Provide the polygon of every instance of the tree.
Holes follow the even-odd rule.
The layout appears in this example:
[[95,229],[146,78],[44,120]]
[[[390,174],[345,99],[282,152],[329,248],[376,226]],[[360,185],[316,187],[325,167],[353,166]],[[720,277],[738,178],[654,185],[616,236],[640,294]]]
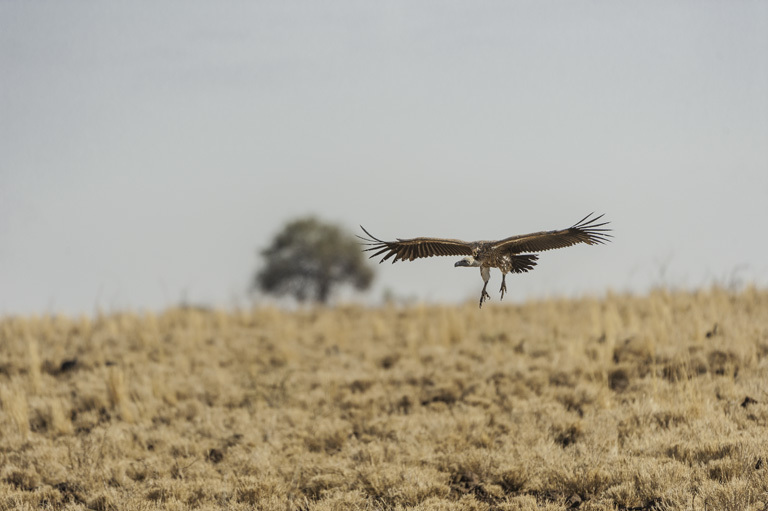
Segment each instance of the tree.
[[291,295],[301,302],[309,298],[322,303],[326,303],[335,289],[342,284],[348,284],[359,290],[366,290],[373,280],[374,272],[367,262],[355,237],[344,232],[339,226],[324,222],[314,217],[304,217],[289,222],[275,237],[269,247],[263,250],[261,254],[265,261],[264,267],[256,273],[252,287],[277,296]]

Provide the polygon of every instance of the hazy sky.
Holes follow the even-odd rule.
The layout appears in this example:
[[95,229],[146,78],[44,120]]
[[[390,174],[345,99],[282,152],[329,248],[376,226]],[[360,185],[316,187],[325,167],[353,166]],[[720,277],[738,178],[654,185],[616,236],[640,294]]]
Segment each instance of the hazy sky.
[[[599,247],[580,246],[543,254],[535,272],[507,279],[511,299],[629,290],[641,292],[657,284],[692,287],[734,281],[768,283],[768,1],[540,2],[517,2],[261,2],[0,2],[0,314],[160,309],[184,301],[221,306],[248,305],[248,284],[260,261],[257,255],[286,220],[311,212],[355,231],[360,223],[379,238],[441,236],[473,240],[567,227],[591,211],[604,212],[616,231],[613,244]],[[380,265],[374,290],[358,297],[375,303],[387,288],[397,296],[433,302],[477,301],[482,284],[478,269],[453,268],[454,258]],[[497,304],[500,275],[494,270],[488,290]]]

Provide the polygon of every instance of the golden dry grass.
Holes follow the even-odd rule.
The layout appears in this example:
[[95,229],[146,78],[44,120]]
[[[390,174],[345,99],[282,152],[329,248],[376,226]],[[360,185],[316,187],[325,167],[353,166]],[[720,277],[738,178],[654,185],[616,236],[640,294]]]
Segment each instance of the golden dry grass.
[[768,291],[750,289],[737,293],[716,289],[694,293],[657,291],[643,297],[609,295],[602,299],[558,300],[503,306],[380,308],[345,307],[289,312],[268,308],[240,312],[173,310],[160,314],[120,314],[94,318],[7,318],[0,321],[0,509],[79,509],[114,510],[189,509],[418,509],[422,510],[703,509],[760,510],[768,504]]

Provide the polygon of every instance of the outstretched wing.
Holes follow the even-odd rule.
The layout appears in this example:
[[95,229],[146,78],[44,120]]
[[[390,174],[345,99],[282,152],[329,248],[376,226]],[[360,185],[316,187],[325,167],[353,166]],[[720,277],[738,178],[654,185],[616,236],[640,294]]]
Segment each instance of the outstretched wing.
[[383,241],[376,238],[361,226],[360,227],[370,238],[359,236],[369,248],[365,248],[364,251],[374,251],[370,258],[385,254],[380,263],[393,257],[392,263],[402,260],[411,261],[415,259],[436,256],[465,256],[472,255],[472,248],[470,244],[461,240],[423,237],[408,239],[397,239],[397,241]]
[[600,215],[594,218],[589,218],[595,213],[591,213],[571,227],[561,230],[545,231],[510,237],[494,243],[493,248],[507,251],[513,254],[525,252],[538,252],[571,246],[579,243],[594,244],[602,244],[608,242],[612,236],[608,233],[612,229],[602,228],[610,222],[596,223],[605,215]]

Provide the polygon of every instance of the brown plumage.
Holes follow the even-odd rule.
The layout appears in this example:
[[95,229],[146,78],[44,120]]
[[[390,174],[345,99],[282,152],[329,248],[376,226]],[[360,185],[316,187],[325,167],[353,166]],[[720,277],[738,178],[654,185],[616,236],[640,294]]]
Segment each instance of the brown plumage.
[[392,258],[392,262],[436,256],[466,256],[455,264],[455,266],[480,267],[484,285],[480,300],[480,307],[489,296],[486,289],[490,276],[490,268],[498,268],[502,273],[502,285],[500,291],[502,300],[506,290],[505,277],[508,272],[520,273],[530,271],[536,264],[537,256],[533,254],[522,254],[526,252],[539,252],[571,246],[580,243],[591,245],[604,243],[610,240],[610,229],[602,228],[610,222],[597,223],[604,215],[591,218],[591,213],[568,229],[545,231],[515,236],[496,241],[483,241],[467,242],[455,239],[422,237],[410,239],[398,239],[394,241],[383,241],[376,238],[361,226],[369,238],[360,237],[369,247],[364,251],[373,251],[371,258],[383,255],[380,263]]

